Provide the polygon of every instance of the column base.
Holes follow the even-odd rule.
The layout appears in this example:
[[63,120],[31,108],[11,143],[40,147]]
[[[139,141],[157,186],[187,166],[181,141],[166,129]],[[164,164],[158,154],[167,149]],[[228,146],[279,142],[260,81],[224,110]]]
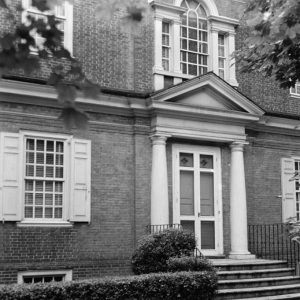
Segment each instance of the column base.
[[229,255],[229,259],[242,260],[252,260],[256,259],[256,256],[252,254],[249,252],[247,253],[230,253]]

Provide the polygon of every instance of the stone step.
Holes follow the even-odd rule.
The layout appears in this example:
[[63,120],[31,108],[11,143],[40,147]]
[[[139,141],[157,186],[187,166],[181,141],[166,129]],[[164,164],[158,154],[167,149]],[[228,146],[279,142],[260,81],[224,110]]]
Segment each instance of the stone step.
[[242,288],[259,287],[273,286],[286,285],[299,284],[300,286],[300,277],[290,276],[286,276],[284,277],[280,277],[258,278],[245,279],[223,280],[219,280],[218,282],[218,286],[219,290],[224,289]]
[[300,293],[300,285],[298,284],[294,284],[290,285],[274,286],[249,288],[231,289],[223,289],[218,291],[218,294],[216,299],[223,300],[242,299],[254,297],[259,297],[276,296],[296,293]]
[[224,271],[245,270],[252,270],[269,269],[273,269],[286,268],[287,266],[287,262],[285,261],[263,260],[264,259],[246,260],[248,261],[243,260],[239,261],[240,260],[217,259],[213,261],[213,265],[220,271]]
[[261,278],[280,277],[289,276],[293,276],[294,274],[294,269],[292,268],[280,268],[278,269],[272,269],[252,270],[248,270],[228,271],[218,271],[218,279],[221,280],[227,280],[242,279]]
[[238,300],[277,300],[294,299],[300,299],[300,293],[296,293],[294,294],[278,295],[274,296],[260,297],[249,298],[235,299]]

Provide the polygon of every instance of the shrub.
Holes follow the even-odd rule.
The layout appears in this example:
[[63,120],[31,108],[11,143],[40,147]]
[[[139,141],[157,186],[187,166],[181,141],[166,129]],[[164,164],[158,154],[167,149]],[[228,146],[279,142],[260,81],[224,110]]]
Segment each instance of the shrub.
[[172,257],[191,256],[193,252],[196,245],[195,238],[193,234],[188,232],[176,230],[168,230],[162,232],[153,234],[146,236],[139,241],[137,248],[134,253],[132,257],[132,262],[133,270],[135,274],[143,274],[155,272],[163,272],[167,271],[167,260]]
[[191,271],[213,271],[214,269],[213,265],[210,263],[208,259],[204,258],[194,257],[189,256],[186,256],[182,257],[172,257],[167,260],[167,270],[170,272]]
[[137,276],[130,276],[126,277],[89,280],[47,284],[15,285],[0,287],[0,300],[39,300],[43,299],[52,300],[72,300],[76,299],[85,300],[97,299],[108,300],[120,300],[129,299],[133,300],[142,299],[147,299],[151,300],[158,299],[171,300],[176,299],[197,300],[208,300],[213,299],[217,288],[217,278],[215,272],[189,272],[149,274]]

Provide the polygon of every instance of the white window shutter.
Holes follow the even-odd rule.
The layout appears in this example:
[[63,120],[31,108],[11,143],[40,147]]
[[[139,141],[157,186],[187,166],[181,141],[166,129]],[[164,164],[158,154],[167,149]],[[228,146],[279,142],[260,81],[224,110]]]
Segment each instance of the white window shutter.
[[21,219],[22,206],[21,195],[22,162],[21,147],[21,139],[19,134],[13,133],[6,133],[2,132],[1,135],[0,148],[1,146],[1,156],[0,187],[0,215],[2,220],[7,221],[20,221]]
[[289,180],[295,175],[294,164],[294,159],[290,158],[282,158],[281,161],[281,171],[282,193],[282,216],[283,222],[286,222],[289,218],[293,218],[296,217],[296,210],[295,187],[295,180]]
[[71,149],[72,153],[71,160],[71,186],[70,209],[70,221],[77,222],[90,222],[90,217],[91,205],[90,196],[91,174],[91,144],[89,140],[77,139],[73,139],[71,142]]

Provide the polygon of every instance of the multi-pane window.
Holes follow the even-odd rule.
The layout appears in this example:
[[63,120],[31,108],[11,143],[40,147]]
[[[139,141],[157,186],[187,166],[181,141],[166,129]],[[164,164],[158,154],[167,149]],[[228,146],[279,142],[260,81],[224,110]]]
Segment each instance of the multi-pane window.
[[208,32],[207,17],[204,9],[198,2],[194,0],[190,1],[184,0],[181,6],[187,8],[187,13],[183,15],[182,20],[180,40],[181,45],[180,49],[181,65],[181,69],[182,73],[195,76],[199,75],[204,74],[208,71]]
[[45,283],[58,282],[71,281],[72,279],[72,271],[70,270],[50,270],[48,271],[30,271],[18,272],[18,283],[21,284],[26,283],[24,284]]
[[23,283],[27,284],[40,283],[60,282],[63,282],[65,277],[65,275],[63,274],[59,274],[55,275],[41,275],[27,276],[23,276]]
[[223,34],[218,34],[218,68],[219,76],[224,79],[225,77],[225,66],[226,62],[225,45],[225,35]]
[[[298,177],[300,176],[297,176],[297,180],[296,178],[295,183],[296,203],[296,217],[297,221],[300,221],[300,183]],[[296,160],[295,163],[295,174],[298,175],[300,171],[300,161]]]
[[[26,10],[26,14],[31,16],[32,17],[37,20],[40,19],[44,20],[47,24],[47,16],[54,14],[57,21],[58,19],[59,23],[58,25],[57,23],[57,28],[63,33],[63,37],[62,39],[64,42],[65,38],[65,25],[67,21],[65,2],[59,5],[55,5],[52,11],[41,11],[37,9],[34,5],[36,0],[22,0],[26,3],[25,7],[27,8]],[[33,35],[36,41],[36,46],[41,49],[44,41],[44,38],[40,36],[37,32],[32,32]]]
[[300,96],[300,82],[296,82],[295,87],[290,89],[290,93],[293,95],[295,95]]
[[50,219],[55,220],[63,218],[63,203],[64,185],[65,181],[64,176],[64,142],[59,140],[35,138],[26,138],[25,159],[25,206],[24,213],[25,219]]
[[170,69],[170,24],[167,22],[162,22],[162,64],[163,68],[165,71],[169,71]]

